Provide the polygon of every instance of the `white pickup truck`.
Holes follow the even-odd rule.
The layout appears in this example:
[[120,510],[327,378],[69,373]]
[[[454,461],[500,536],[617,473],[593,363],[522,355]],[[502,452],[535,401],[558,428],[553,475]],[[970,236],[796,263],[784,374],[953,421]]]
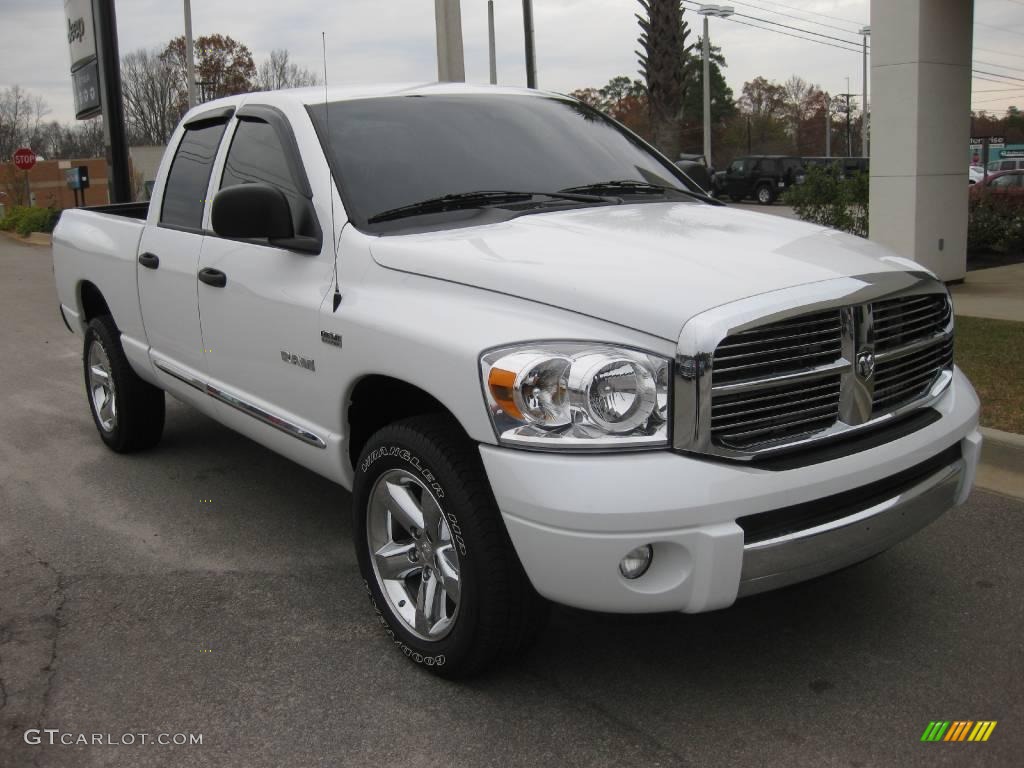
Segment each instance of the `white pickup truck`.
[[607,612],[706,611],[728,607],[736,598],[826,574],[878,554],[966,500],[980,452],[977,396],[953,361],[953,318],[948,290],[929,271],[864,239],[760,213],[733,210],[705,197],[679,169],[633,134],[577,101],[550,93],[453,84],[259,93],[212,102],[189,111],[171,139],[149,203],[65,211],[53,238],[55,275],[62,317],[82,338],[87,398],[102,440],[116,452],[153,448],[162,433],[165,392],[353,492],[354,543],[370,600],[388,637],[406,656],[446,676],[464,676],[526,646],[541,627],[548,601]]

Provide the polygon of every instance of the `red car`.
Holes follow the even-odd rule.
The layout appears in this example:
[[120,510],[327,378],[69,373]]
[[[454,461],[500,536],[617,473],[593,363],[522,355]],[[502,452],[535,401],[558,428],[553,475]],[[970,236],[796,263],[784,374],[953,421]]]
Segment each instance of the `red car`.
[[1010,193],[1018,189],[1017,194],[1024,194],[1024,169],[990,173],[987,178],[970,185],[970,195],[975,196],[985,193]]

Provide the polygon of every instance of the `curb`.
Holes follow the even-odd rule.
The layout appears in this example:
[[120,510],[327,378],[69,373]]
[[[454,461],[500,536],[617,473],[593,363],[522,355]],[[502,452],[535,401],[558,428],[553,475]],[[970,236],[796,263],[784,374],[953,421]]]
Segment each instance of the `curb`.
[[0,234],[13,241],[24,245],[35,246],[52,246],[52,237],[49,233],[33,232],[28,237],[23,237],[15,233],[0,230]]
[[976,480],[976,487],[1024,500],[1024,435],[982,427],[980,431],[984,439]]

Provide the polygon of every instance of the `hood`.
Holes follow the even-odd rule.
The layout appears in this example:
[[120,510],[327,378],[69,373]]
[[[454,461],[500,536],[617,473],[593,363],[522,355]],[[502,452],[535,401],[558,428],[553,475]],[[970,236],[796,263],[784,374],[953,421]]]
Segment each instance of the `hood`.
[[870,241],[829,229],[771,215],[697,203],[649,203],[589,208],[525,215],[502,223],[435,232],[375,238],[370,247],[375,261],[385,267],[460,283],[574,311],[675,341],[685,321],[694,315],[724,303],[788,287],[837,278],[894,271],[923,270],[918,264],[894,255]]

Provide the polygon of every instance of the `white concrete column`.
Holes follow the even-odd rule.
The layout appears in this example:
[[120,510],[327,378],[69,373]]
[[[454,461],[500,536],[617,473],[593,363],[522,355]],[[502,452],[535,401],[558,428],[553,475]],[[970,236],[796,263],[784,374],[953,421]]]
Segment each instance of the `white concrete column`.
[[870,237],[906,257],[919,261],[946,281],[964,278],[966,271],[967,203],[968,188],[966,154],[970,133],[970,114],[973,0],[871,0],[871,121]]
[[465,72],[460,0],[435,0],[435,14],[437,45],[438,81],[465,82]]

